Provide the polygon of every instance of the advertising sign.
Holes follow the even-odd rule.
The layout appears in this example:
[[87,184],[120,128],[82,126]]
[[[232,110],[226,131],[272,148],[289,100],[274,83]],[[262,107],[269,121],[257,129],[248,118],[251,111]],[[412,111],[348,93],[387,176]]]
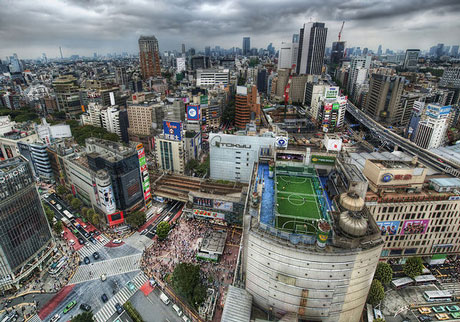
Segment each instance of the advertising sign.
[[312,155],[311,158],[311,163],[329,165],[334,165],[335,163],[336,158],[335,157],[327,156]]
[[182,137],[182,123],[180,122],[163,121],[163,125],[164,135],[168,138],[174,140],[180,141]]
[[187,108],[187,120],[191,120],[198,121],[200,118],[200,106],[198,105],[188,105]]
[[324,110],[327,111],[328,111],[332,110],[332,106],[334,105],[331,104],[325,104],[324,106]]
[[325,90],[325,98],[327,99],[336,98],[338,96],[339,92],[339,88],[337,87],[330,87]]
[[288,138],[284,137],[277,137],[276,140],[276,147],[287,147],[288,145]]
[[197,216],[206,217],[212,219],[216,219],[225,220],[225,215],[226,214],[209,211],[197,209],[193,209],[193,214]]
[[381,222],[377,222],[378,227],[379,226],[381,233],[382,237],[384,235],[394,235],[397,233],[400,223],[400,221],[383,221]]
[[124,215],[123,211],[122,211],[107,215],[108,219],[109,225],[112,226],[116,225],[121,224],[124,222]]
[[218,200],[215,200],[214,203],[214,209],[222,210],[227,211],[233,211],[233,203],[231,202],[222,201]]
[[332,106],[332,110],[338,110],[340,108],[340,104],[338,103],[333,103]]
[[342,140],[340,139],[327,139],[326,142],[326,147],[327,151],[340,151],[342,146]]
[[200,104],[203,105],[207,105],[208,103],[208,96],[201,96],[200,99]]
[[107,213],[115,212],[116,208],[115,201],[114,199],[112,187],[113,186],[109,185],[100,189],[100,193],[102,201],[102,203],[106,208]]
[[430,219],[423,219],[421,220],[408,220],[404,221],[404,222],[401,229],[401,235],[416,234],[422,234],[426,233],[429,223]]
[[194,197],[193,199],[193,203],[200,206],[208,207],[212,208],[213,206],[213,200],[211,199],[206,198]]
[[141,177],[143,191],[144,199],[146,206],[148,207],[152,204],[148,201],[151,197],[150,184],[149,179],[149,175],[146,163],[145,152],[145,148],[144,150],[143,144],[138,144],[136,148],[137,150],[139,160],[140,172],[140,179]]

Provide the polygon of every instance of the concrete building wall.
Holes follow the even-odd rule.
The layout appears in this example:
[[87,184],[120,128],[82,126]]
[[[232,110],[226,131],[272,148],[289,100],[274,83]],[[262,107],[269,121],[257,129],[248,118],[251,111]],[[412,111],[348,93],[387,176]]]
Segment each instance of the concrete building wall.
[[288,312],[298,313],[304,311],[304,318],[310,320],[333,321],[358,321],[361,314],[378,260],[382,246],[364,250],[359,249],[347,251],[343,250],[327,252],[317,252],[314,247],[310,249],[298,247],[274,239],[270,236],[251,230],[248,235],[247,249],[245,249],[247,263],[246,268],[246,290],[253,295],[255,304],[268,312],[271,307],[274,314],[280,316]]

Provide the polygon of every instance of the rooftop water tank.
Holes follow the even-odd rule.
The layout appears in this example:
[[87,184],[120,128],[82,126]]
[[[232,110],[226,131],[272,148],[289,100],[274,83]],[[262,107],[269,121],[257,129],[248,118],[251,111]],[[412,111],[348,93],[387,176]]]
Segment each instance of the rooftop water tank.
[[339,224],[342,230],[348,234],[356,237],[360,237],[365,235],[367,230],[368,225],[368,221],[365,217],[358,213],[354,213],[350,211],[343,211],[339,216]]
[[345,192],[347,193],[342,193],[340,196],[340,204],[346,209],[352,211],[361,211],[364,206],[364,200],[360,197],[354,192]]

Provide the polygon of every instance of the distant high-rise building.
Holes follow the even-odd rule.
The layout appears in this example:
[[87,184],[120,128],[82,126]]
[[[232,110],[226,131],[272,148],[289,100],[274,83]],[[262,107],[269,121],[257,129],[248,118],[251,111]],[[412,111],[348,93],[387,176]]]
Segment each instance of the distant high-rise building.
[[267,88],[268,74],[266,69],[262,69],[258,71],[257,78],[257,89],[259,93],[263,93],[266,94],[267,90]]
[[459,49],[459,45],[454,45],[453,47],[452,45],[451,52],[451,56],[453,57],[457,57],[458,55]]
[[243,55],[247,55],[250,54],[250,37],[243,37]]
[[43,53],[42,56],[42,62],[46,64],[48,62],[47,57],[45,53]]
[[125,89],[128,83],[128,79],[126,71],[126,67],[122,67],[117,67],[115,70],[115,76],[116,82],[118,85],[125,86]]
[[206,46],[205,49],[205,56],[210,57],[211,55],[211,51],[210,46]]
[[298,55],[299,45],[298,43],[282,43],[280,48],[279,50],[278,65],[278,69],[289,68],[293,67],[291,66],[293,65],[297,65],[297,59]]
[[440,81],[439,86],[443,87],[454,88],[460,88],[460,67],[450,67],[446,69],[445,69],[442,76]]
[[181,48],[182,54],[183,55],[185,55],[186,51],[185,48],[185,44],[182,44]]
[[324,61],[325,47],[327,34],[327,30],[324,23],[317,22],[313,23],[305,24],[300,31],[299,47],[297,63],[297,74],[306,74],[321,75]]
[[210,57],[208,56],[196,56],[191,58],[191,66],[192,70],[202,69],[206,69],[210,67]]
[[393,125],[399,125],[399,123],[402,118],[403,110],[401,107],[401,97],[403,90],[405,79],[404,77],[383,75],[379,74],[372,74],[370,81],[369,88],[364,109],[365,113],[374,119],[380,121]]
[[403,67],[406,69],[413,69],[417,67],[418,59],[420,51],[419,49],[407,49],[406,52]]
[[378,56],[382,55],[382,45],[379,45],[378,47],[377,54]]
[[370,67],[371,61],[371,56],[366,56],[362,57],[354,56],[351,60],[348,79],[347,88],[351,96],[353,96],[356,83],[357,84],[363,84],[367,77],[367,73]]
[[436,46],[436,50],[435,52],[437,58],[438,56],[438,58],[442,56],[444,52],[444,44],[440,43]]
[[180,57],[176,58],[176,63],[177,73],[180,73],[186,70],[186,58],[184,57]]
[[246,125],[250,123],[250,121],[255,121],[257,125],[260,121],[260,117],[261,113],[260,108],[260,98],[256,86],[237,86],[237,92],[235,98],[235,126],[242,129],[246,128]]
[[344,41],[339,41],[337,42],[333,42],[332,44],[331,59],[331,63],[335,64],[339,64],[342,59],[344,58],[344,54],[346,45],[346,42]]
[[299,41],[299,34],[293,34],[292,41],[292,43],[298,43]]
[[72,75],[63,75],[53,80],[53,86],[56,96],[57,103],[59,111],[64,112],[69,116],[74,116],[82,112],[82,106],[86,97],[83,91],[82,93],[77,83],[77,79]]
[[140,53],[139,54],[140,63],[141,71],[143,79],[147,79],[153,77],[161,76],[159,48],[157,39],[153,36],[141,36],[138,41]]
[[362,52],[362,55],[365,56],[368,54],[368,49],[369,48],[365,47]]

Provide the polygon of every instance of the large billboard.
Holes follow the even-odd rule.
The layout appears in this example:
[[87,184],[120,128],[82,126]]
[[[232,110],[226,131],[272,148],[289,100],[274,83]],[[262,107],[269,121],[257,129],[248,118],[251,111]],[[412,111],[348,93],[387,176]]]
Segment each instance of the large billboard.
[[378,227],[379,226],[381,233],[381,235],[394,235],[397,233],[400,223],[400,221],[384,221],[380,222],[377,222]]
[[123,211],[119,211],[121,212],[118,212],[107,215],[108,220],[109,224],[111,227],[115,225],[122,224],[124,221],[124,215]]
[[197,216],[206,217],[212,219],[216,219],[225,220],[225,215],[226,214],[209,211],[198,209],[194,209],[193,212],[193,214]]
[[187,108],[187,120],[189,120],[198,121],[200,118],[200,106],[198,105],[188,105]]
[[208,198],[193,197],[193,203],[197,205],[212,208],[213,206],[213,200]]
[[214,209],[228,211],[233,211],[233,203],[231,202],[216,200],[214,200]]
[[180,141],[182,137],[182,124],[181,122],[163,121],[163,123],[164,135],[168,138],[174,140]]
[[136,148],[137,150],[139,161],[140,175],[141,179],[144,198],[145,203],[147,207],[151,205],[149,201],[151,197],[151,191],[149,179],[149,175],[145,157],[145,150],[143,146],[143,144],[138,144]]
[[423,219],[421,220],[408,220],[404,221],[404,222],[401,229],[401,235],[416,234],[422,234],[426,233],[429,223],[430,219]]
[[334,165],[335,163],[336,158],[335,157],[327,156],[312,155],[311,158],[311,163],[329,165]]
[[111,183],[109,186],[101,187],[100,188],[99,193],[101,202],[103,206],[105,206],[107,213],[111,213],[115,211],[116,207],[113,191]]

